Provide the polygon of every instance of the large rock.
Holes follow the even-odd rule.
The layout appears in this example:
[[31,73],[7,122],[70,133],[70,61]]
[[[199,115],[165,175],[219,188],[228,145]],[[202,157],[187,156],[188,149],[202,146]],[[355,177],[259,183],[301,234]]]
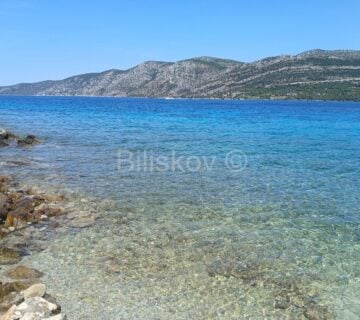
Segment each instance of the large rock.
[[49,302],[41,297],[34,297],[26,300],[19,305],[16,309],[14,313],[15,319],[24,320],[42,320],[50,317],[54,315],[58,309],[57,305]]

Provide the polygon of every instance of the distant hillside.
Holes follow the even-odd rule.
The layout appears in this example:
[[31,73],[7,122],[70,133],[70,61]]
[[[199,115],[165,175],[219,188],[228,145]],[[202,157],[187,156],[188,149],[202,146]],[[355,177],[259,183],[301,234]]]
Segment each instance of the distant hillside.
[[74,96],[78,95],[97,96],[148,97],[224,98],[243,99],[313,99],[336,100],[355,100],[360,101],[360,51],[339,51],[312,50],[294,56],[287,55],[267,58],[251,63],[247,63],[208,57],[202,57],[174,62],[165,62],[149,61],[127,70],[110,70],[100,73],[93,73],[80,75],[57,81],[46,81],[29,84],[19,84],[11,86],[0,87],[0,95],[55,95]]

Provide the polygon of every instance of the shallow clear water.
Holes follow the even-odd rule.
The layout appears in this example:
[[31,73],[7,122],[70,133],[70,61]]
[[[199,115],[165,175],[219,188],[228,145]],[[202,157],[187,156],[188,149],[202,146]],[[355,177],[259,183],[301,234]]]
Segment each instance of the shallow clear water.
[[[358,319],[360,312],[360,202],[360,104],[337,102],[291,102],[85,98],[9,97],[0,99],[0,126],[22,134],[32,133],[40,137],[44,143],[31,149],[0,149],[1,172],[16,175],[20,180],[66,191],[73,191],[81,197],[92,197],[102,204],[102,216],[98,224],[77,234],[69,234],[52,242],[47,250],[28,259],[46,272],[52,289],[59,298],[71,319],[102,319],[104,315],[117,319],[257,319],[305,318],[302,305],[310,300],[328,308],[339,319]],[[290,295],[292,305],[287,309],[274,308],[275,299]],[[128,161],[131,153],[133,162]]]

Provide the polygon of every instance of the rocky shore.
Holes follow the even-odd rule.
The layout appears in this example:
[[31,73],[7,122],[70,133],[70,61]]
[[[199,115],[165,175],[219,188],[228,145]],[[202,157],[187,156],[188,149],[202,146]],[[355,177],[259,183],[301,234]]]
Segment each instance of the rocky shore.
[[[30,254],[29,250],[34,249],[37,241],[28,230],[32,225],[54,227],[55,219],[52,219],[64,214],[64,210],[59,204],[64,201],[64,197],[37,193],[30,189],[18,189],[16,184],[8,177],[4,176],[0,176],[0,221],[1,225],[0,230],[1,241],[0,250],[0,263],[3,269],[8,270],[1,275],[0,290],[0,313],[2,313],[1,320],[30,319],[49,319],[58,320],[65,319],[60,307],[51,296],[46,294],[46,285],[38,281],[43,275],[40,271],[33,269],[21,264],[21,259],[23,255]],[[9,270],[5,266],[13,266]]]
[[[49,194],[31,187],[22,187],[9,176],[0,176],[0,320],[37,320],[44,319],[59,320],[66,319],[54,297],[46,292],[46,284],[41,282],[42,272],[22,264],[22,257],[29,255],[33,252],[39,252],[46,248],[46,241],[60,233],[66,232],[70,229],[87,227],[95,223],[95,216],[87,212],[73,212],[67,206],[67,199],[62,195]],[[0,130],[0,147],[30,147],[40,142],[38,138],[32,135],[21,137],[4,130]]]

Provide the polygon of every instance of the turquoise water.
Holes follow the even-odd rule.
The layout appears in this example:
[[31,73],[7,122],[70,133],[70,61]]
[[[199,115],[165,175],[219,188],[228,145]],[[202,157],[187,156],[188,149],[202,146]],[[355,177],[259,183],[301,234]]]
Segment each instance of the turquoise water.
[[[102,209],[102,217],[93,228],[55,240],[52,245],[56,248],[34,256],[33,263],[49,269],[49,278],[57,278],[50,272],[64,261],[70,277],[52,286],[57,292],[64,290],[64,304],[69,314],[77,314],[77,319],[86,319],[88,311],[96,319],[101,319],[100,311],[117,319],[306,319],[304,310],[312,303],[327,310],[337,319],[358,319],[360,312],[360,201],[360,103],[296,101],[295,102],[90,98],[0,97],[0,125],[22,135],[31,133],[40,137],[44,143],[31,149],[0,149],[1,172],[15,175],[21,180],[93,198],[98,203],[108,201],[112,205]],[[285,309],[273,307],[278,299],[291,300]],[[71,300],[81,299],[83,306],[72,305],[64,287],[73,294]],[[70,285],[72,274],[81,280],[81,286]],[[109,309],[103,306],[103,301],[112,302]],[[118,270],[109,273],[109,264]],[[99,289],[89,293],[94,285]],[[156,164],[160,158],[164,165]]]

